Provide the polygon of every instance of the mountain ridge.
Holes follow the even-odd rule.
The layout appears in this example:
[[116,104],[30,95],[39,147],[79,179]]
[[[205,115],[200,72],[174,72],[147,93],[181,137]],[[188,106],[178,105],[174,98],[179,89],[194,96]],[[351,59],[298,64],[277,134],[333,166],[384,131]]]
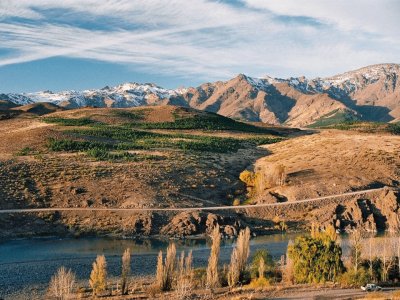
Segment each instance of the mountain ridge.
[[309,79],[303,76],[285,79],[266,76],[258,78],[240,74],[229,80],[204,83],[197,87],[174,89],[165,89],[153,83],[140,84],[133,82],[123,83],[113,87],[106,86],[100,89],[92,89],[80,91],[71,90],[58,92],[45,91],[33,93],[20,93],[0,94],[0,99],[10,101],[19,105],[31,104],[37,102],[50,102],[65,108],[76,108],[88,106],[103,107],[131,107],[153,105],[176,105],[185,106],[217,113],[231,118],[275,124],[283,124],[291,126],[306,126],[314,123],[325,116],[335,111],[344,112],[361,120],[387,122],[400,120],[400,89],[399,84],[400,64],[378,64],[369,66],[328,77]]

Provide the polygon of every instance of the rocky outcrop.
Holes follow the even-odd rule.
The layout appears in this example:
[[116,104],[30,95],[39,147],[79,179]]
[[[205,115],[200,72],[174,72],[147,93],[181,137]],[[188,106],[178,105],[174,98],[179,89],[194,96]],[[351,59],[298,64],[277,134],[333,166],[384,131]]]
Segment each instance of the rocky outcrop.
[[335,213],[333,217],[333,223],[338,230],[349,231],[356,228],[371,232],[387,231],[392,232],[398,232],[400,228],[400,217],[399,213],[400,203],[400,198],[399,193],[392,190],[388,189],[381,192],[376,199],[357,199],[345,205],[341,204],[337,205]]
[[218,224],[220,226],[222,234],[229,237],[236,236],[241,228],[245,228],[245,224],[239,219],[232,216],[222,216],[211,213],[197,212],[183,212],[174,216],[168,224],[161,228],[160,233],[163,235],[178,237],[182,237],[192,235],[197,235],[206,233],[210,233],[214,226]]

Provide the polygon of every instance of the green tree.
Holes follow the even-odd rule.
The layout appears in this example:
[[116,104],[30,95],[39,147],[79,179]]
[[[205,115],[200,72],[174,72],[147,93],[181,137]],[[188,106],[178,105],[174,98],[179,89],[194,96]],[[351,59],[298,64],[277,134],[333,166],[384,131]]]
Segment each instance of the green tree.
[[[252,261],[250,267],[250,273],[252,278],[264,277],[265,276],[265,272],[269,272],[273,269],[274,265],[273,259],[271,255],[269,254],[267,250],[263,249],[258,249],[255,253],[252,259]],[[264,274],[259,274],[260,262],[262,259],[263,261],[265,266],[264,270]]]
[[343,263],[341,259],[342,251],[340,246],[332,239],[332,235],[321,232],[317,235],[313,233],[313,236],[303,236],[296,238],[294,244],[289,246],[288,250],[289,258],[293,260],[294,270],[294,278],[297,283],[317,283],[329,281],[335,281],[339,275],[343,273],[344,269]]

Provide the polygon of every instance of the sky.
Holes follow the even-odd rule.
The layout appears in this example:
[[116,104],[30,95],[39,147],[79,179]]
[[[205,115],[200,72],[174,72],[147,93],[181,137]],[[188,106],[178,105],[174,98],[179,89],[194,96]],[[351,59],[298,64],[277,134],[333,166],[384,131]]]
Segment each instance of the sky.
[[0,93],[48,90],[57,91],[71,89],[77,90],[116,85],[123,82],[152,82],[167,88],[198,85],[205,82],[229,79],[240,73],[257,77],[269,76],[285,78],[305,75],[310,78],[329,76],[368,65],[380,63],[400,63],[400,0],[278,0],[118,0],[0,0]]

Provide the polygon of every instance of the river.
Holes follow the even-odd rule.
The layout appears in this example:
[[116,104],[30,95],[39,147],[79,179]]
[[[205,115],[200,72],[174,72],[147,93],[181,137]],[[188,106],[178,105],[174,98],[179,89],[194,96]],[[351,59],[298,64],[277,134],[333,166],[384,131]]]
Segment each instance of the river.
[[[25,239],[9,241],[0,243],[0,299],[24,299],[26,293],[30,293],[33,299],[35,294],[42,295],[51,277],[61,265],[72,269],[76,274],[78,280],[85,280],[89,278],[92,263],[97,254],[105,254],[107,261],[107,271],[110,276],[119,276],[121,265],[121,256],[124,250],[129,247],[132,253],[131,266],[133,276],[150,275],[155,273],[157,253],[161,250],[165,251],[170,241],[166,240],[146,239],[127,240],[106,238],[85,238],[73,239],[39,238],[37,239]],[[295,238],[296,234],[277,234],[252,238],[250,247],[253,254],[257,249],[267,249],[272,256],[277,260],[286,252],[288,241]],[[209,253],[209,244],[203,239],[197,240],[176,240],[177,252],[192,250],[194,267],[206,266]],[[233,240],[223,240],[221,244],[221,252],[220,261],[221,265],[229,262],[233,244]]]

